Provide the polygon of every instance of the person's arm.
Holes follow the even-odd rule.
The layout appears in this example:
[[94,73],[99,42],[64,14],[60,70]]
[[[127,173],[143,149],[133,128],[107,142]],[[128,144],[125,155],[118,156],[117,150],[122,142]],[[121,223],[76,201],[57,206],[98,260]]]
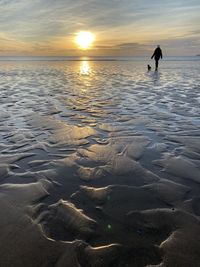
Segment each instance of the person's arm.
[[162,49],[161,51],[161,60],[163,58]]
[[155,55],[155,50],[151,58],[152,60]]

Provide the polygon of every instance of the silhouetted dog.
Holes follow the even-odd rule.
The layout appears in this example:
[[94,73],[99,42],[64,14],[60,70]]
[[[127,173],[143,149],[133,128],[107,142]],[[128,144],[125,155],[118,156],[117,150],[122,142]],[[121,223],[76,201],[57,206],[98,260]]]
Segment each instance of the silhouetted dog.
[[148,71],[152,70],[151,69],[151,66],[149,65],[147,65]]

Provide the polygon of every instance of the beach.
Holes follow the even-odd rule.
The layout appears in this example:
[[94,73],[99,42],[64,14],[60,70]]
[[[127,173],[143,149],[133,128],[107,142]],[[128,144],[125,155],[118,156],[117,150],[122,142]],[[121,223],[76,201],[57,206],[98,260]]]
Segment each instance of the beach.
[[[0,60],[0,219],[0,266],[5,267],[50,267],[157,267],[200,267],[200,103],[200,58],[195,58],[177,58],[161,61],[159,70],[154,72],[154,62],[146,59],[124,60],[110,59],[72,60],[52,59],[22,60]],[[148,72],[147,67],[150,61],[153,69]]]

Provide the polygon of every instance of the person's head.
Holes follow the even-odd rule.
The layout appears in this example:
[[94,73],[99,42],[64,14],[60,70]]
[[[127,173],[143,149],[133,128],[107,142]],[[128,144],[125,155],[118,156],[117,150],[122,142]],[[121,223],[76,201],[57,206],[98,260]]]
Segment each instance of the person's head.
[[160,48],[160,45],[157,45],[157,48]]

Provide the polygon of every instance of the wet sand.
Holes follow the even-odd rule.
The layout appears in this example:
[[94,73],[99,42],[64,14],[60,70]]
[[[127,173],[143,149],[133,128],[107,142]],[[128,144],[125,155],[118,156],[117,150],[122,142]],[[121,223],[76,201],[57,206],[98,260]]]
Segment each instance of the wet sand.
[[175,61],[163,62],[162,69],[158,72],[148,72],[144,70],[145,62],[140,61],[130,62],[41,62],[2,62],[0,68],[0,215],[0,266],[7,267],[15,266],[36,267],[46,266],[65,267],[154,267],[200,267],[200,123],[199,94],[200,78],[200,61]]

